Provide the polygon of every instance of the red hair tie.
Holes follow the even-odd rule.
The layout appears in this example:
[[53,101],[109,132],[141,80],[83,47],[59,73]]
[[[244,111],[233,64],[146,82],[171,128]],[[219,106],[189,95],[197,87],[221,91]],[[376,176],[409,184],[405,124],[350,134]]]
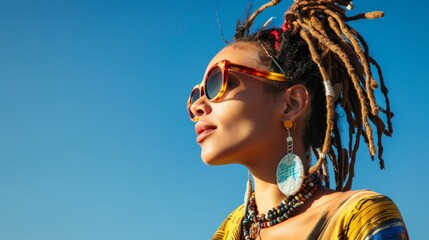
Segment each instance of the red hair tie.
[[285,20],[284,25],[283,23],[282,28],[283,32],[285,32],[289,30],[290,28],[290,26],[287,20]]
[[280,36],[279,31],[275,30],[274,30],[269,34],[272,34],[275,38],[275,48],[278,52],[280,48]]

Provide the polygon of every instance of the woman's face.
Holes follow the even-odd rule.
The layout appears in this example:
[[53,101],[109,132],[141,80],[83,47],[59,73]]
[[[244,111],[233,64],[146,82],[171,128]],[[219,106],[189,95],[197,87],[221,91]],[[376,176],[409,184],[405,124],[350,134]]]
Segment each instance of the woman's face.
[[[285,145],[286,131],[282,125],[282,109],[284,105],[275,94],[264,89],[264,83],[256,78],[242,73],[230,72],[227,90],[217,102],[210,102],[204,95],[191,106],[191,110],[199,119],[195,126],[197,134],[197,141],[202,149],[201,156],[204,162],[211,165],[238,163],[249,165],[271,154],[271,150],[280,145]],[[255,45],[248,43],[238,43],[227,47],[220,51],[210,62],[206,71],[214,64],[225,59],[238,64],[262,70],[269,70],[266,66],[261,66],[258,54],[260,50]]]

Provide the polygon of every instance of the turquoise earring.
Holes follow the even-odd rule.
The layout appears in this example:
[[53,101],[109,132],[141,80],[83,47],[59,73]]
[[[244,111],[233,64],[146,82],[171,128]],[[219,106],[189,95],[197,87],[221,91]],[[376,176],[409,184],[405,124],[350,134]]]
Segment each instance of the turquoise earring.
[[300,189],[302,185],[304,176],[304,170],[303,166],[302,161],[299,156],[293,153],[293,139],[291,135],[290,130],[293,126],[293,122],[289,120],[285,120],[283,124],[286,129],[288,133],[287,142],[287,154],[282,158],[278,164],[276,173],[277,185],[279,189],[284,195],[289,196],[295,195]]

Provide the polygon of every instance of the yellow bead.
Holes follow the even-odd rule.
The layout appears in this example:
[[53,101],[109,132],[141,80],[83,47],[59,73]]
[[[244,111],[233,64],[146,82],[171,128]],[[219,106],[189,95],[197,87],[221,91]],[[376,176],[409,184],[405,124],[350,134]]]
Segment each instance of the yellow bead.
[[293,127],[293,122],[291,120],[287,120],[283,122],[284,127],[289,129]]

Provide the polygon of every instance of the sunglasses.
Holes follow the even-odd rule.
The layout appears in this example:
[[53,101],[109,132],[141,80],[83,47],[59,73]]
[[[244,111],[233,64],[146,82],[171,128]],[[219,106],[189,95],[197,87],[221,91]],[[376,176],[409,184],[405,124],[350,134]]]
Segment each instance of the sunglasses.
[[211,68],[210,68],[202,82],[193,88],[189,97],[187,104],[189,115],[192,121],[196,122],[199,118],[194,114],[192,113],[191,108],[192,104],[197,101],[200,97],[205,96],[210,101],[215,101],[222,97],[227,87],[229,70],[230,71],[240,72],[249,75],[254,76],[268,80],[280,82],[284,82],[288,81],[285,75],[279,73],[260,70],[245,66],[233,63],[228,60],[223,60],[213,65]]

